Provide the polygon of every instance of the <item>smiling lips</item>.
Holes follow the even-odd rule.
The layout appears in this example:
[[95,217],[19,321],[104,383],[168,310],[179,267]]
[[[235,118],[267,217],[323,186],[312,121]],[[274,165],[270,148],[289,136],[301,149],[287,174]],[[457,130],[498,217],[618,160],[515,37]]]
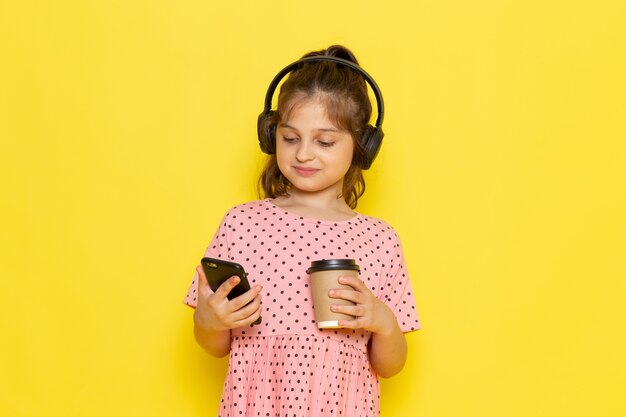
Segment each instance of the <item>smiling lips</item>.
[[300,167],[294,166],[293,168],[300,176],[307,177],[311,176],[321,170],[318,169],[304,167]]

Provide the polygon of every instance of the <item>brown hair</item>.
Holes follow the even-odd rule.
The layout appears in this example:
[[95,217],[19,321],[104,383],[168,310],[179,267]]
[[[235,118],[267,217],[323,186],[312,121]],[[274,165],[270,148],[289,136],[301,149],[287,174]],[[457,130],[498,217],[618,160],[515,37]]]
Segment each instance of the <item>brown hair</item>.
[[[303,99],[317,96],[324,102],[329,119],[338,127],[350,133],[354,141],[354,151],[352,163],[344,177],[342,196],[352,209],[356,208],[358,199],[366,190],[360,161],[364,159],[364,152],[359,140],[368,124],[373,110],[367,92],[366,82],[359,73],[348,67],[333,62],[321,61],[302,64],[292,71],[280,89],[277,112],[265,122],[269,125],[277,126],[281,120],[287,120],[294,107]],[[278,167],[275,153],[269,157],[259,180],[259,192],[262,187],[264,196],[272,198],[288,194],[290,186],[289,181],[283,176]],[[323,50],[308,53],[302,57],[321,56],[332,56],[348,60],[359,65],[352,52],[343,46],[336,45]]]

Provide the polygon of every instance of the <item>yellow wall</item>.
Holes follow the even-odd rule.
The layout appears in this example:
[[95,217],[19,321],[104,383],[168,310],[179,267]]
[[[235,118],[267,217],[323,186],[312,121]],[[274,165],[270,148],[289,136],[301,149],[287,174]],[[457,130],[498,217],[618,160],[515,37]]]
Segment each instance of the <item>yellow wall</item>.
[[0,172],[2,184],[0,247],[0,416],[215,416],[226,362],[209,358],[194,344],[190,310],[181,304],[195,266],[226,208],[255,197],[255,180],[263,160],[256,143],[255,126],[267,84],[279,69],[305,52],[339,42],[352,48],[383,89],[387,105],[385,146],[368,177],[368,190],[359,211],[387,219],[402,235],[424,328],[409,336],[410,356],[404,373],[383,383],[382,415],[429,417],[626,416],[625,306],[626,282],[626,6],[620,1],[419,1],[367,3],[362,1],[261,2],[193,1],[1,1],[0,5]]

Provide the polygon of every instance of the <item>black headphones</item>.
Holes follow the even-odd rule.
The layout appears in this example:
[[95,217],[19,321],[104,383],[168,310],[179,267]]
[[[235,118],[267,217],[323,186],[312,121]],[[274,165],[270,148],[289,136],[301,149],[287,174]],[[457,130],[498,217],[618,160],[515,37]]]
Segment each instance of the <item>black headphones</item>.
[[382,125],[384,114],[384,105],[382,95],[376,83],[371,76],[355,63],[341,58],[330,56],[310,56],[299,60],[289,65],[283,69],[275,76],[270,85],[266,94],[264,108],[263,112],[258,116],[258,138],[261,149],[264,153],[271,154],[276,154],[276,127],[275,123],[269,123],[269,119],[273,117],[275,113],[271,108],[273,95],[280,81],[289,73],[304,63],[325,61],[332,62],[346,66],[358,72],[366,81],[369,84],[375,95],[377,104],[377,117],[375,126],[368,125],[359,140],[364,152],[364,159],[358,162],[362,169],[369,169],[380,148],[384,134],[382,130]]

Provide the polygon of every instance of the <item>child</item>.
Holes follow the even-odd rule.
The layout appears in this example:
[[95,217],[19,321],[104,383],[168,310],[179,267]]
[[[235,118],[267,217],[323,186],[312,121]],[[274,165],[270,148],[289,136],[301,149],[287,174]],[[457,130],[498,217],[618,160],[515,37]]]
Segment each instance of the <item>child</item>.
[[[310,53],[278,74],[270,86],[266,99],[265,110],[259,118],[259,139],[262,150],[270,155],[260,180],[266,199],[237,206],[227,211],[205,256],[240,263],[248,273],[252,288],[246,293],[230,301],[225,297],[240,280],[232,276],[214,293],[209,289],[203,269],[199,266],[184,303],[194,307],[195,337],[199,344],[213,356],[231,355],[222,397],[220,416],[379,416],[379,385],[377,376],[390,377],[403,369],[407,353],[404,333],[420,328],[399,238],[392,228],[383,221],[353,212],[365,187],[361,170],[369,168],[382,140],[382,98],[374,81],[359,67],[353,54],[342,46],[333,46],[325,50]],[[307,271],[313,260],[353,258],[360,267],[359,279],[341,276],[338,281],[353,288],[330,290],[331,298],[351,300],[355,306],[333,306],[332,310],[352,315],[354,319],[340,321],[341,330],[318,329],[315,322]],[[377,126],[368,125],[372,110],[367,93],[367,82],[375,90],[378,106]],[[281,87],[276,111],[270,111],[273,92],[280,79],[290,73]],[[263,323],[251,326],[261,315]]]

